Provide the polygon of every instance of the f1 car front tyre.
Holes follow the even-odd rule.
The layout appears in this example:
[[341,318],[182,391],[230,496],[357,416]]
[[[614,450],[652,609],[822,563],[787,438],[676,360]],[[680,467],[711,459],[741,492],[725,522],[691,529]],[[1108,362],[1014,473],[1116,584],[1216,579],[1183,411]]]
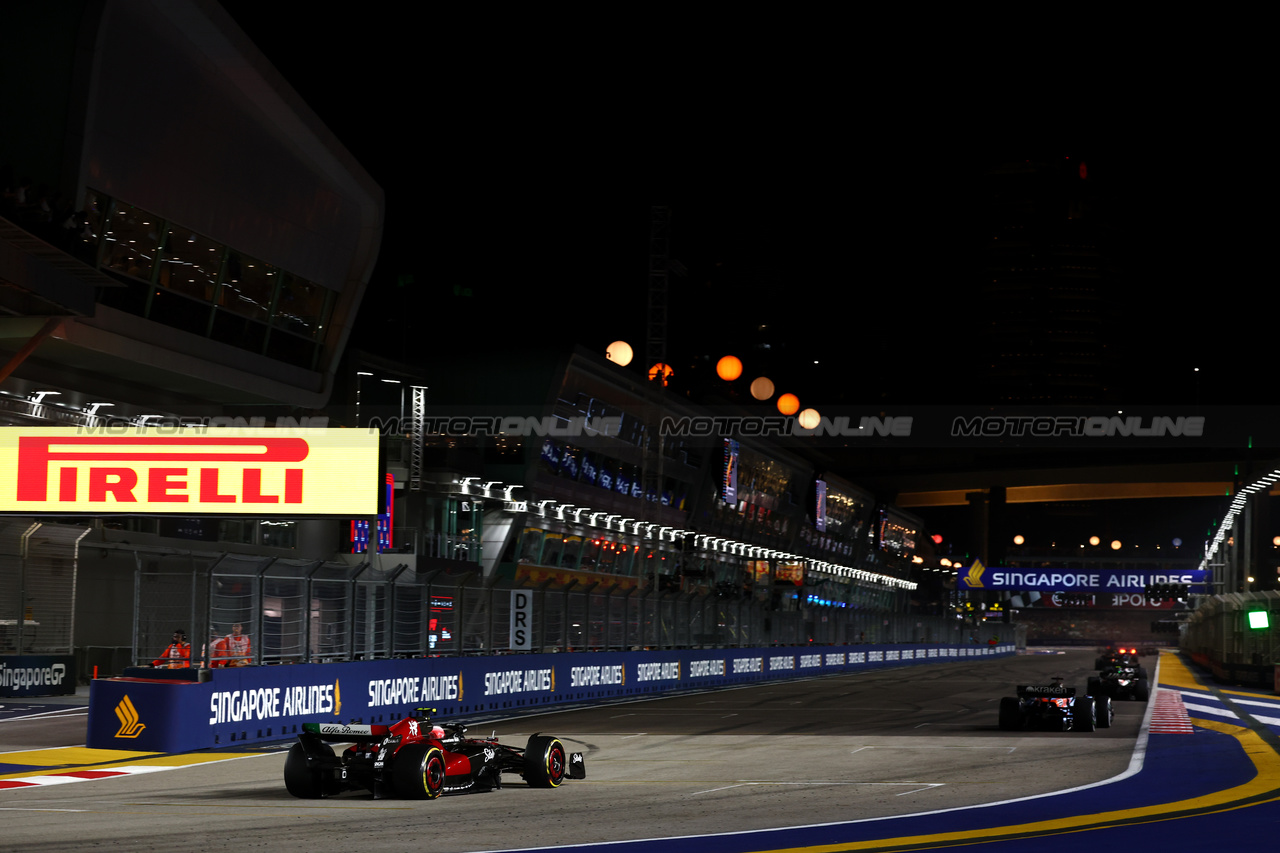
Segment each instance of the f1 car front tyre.
[[1003,730],[1019,730],[1022,726],[1022,715],[1021,706],[1017,698],[1011,697],[1002,697],[999,709],[999,727]]
[[392,770],[392,785],[397,796],[408,799],[434,799],[440,797],[445,787],[446,766],[444,754],[440,748],[421,743],[406,745],[395,755]]
[[567,772],[567,758],[564,746],[556,737],[534,735],[528,741],[524,755],[524,778],[530,787],[541,788],[557,788],[563,781]]
[[[306,750],[301,743],[295,743],[288,752],[284,768],[284,779],[286,788],[291,795],[300,798],[313,799],[323,797],[327,792],[323,774],[309,767]],[[318,747],[322,752],[327,750],[328,756],[333,757],[333,749],[326,744],[319,744]]]
[[1093,732],[1096,728],[1095,707],[1094,696],[1077,697],[1073,710],[1072,730],[1077,731]]

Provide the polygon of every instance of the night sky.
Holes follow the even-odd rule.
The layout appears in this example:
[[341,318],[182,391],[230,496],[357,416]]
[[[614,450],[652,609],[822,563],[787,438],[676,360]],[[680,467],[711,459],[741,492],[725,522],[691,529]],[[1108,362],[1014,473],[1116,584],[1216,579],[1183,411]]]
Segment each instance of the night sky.
[[[1241,195],[1256,171],[1221,134],[1196,131],[1170,142],[1159,126],[1137,121],[1072,149],[1073,135],[991,150],[982,123],[904,107],[909,88],[868,96],[794,75],[707,70],[684,86],[665,46],[647,53],[639,43],[581,54],[555,39],[516,50],[484,30],[453,31],[446,22],[290,14],[288,5],[229,0],[223,6],[385,190],[388,208],[381,253],[352,344],[413,363],[455,356],[477,345],[511,351],[578,343],[598,352],[616,338],[644,346],[651,207],[672,207],[671,255],[680,271],[669,280],[668,355],[687,389],[707,389],[715,356],[734,352],[812,405],[981,403],[987,314],[980,292],[990,231],[983,207],[987,172],[1004,162],[1087,160],[1107,249],[1107,361],[1113,398],[1145,403],[1272,403],[1269,361],[1268,312],[1231,294],[1270,280],[1260,204]],[[1199,504],[1164,512],[1171,523],[1142,537],[1197,539],[1217,509]],[[1120,516],[1147,517],[1151,508],[1113,506],[1085,513],[1137,531]],[[771,341],[768,359],[749,345]]]
[[927,116],[898,117],[887,127],[866,117],[857,132],[816,108],[827,88],[786,96],[800,116],[765,109],[789,89],[763,92],[758,116],[729,109],[735,98],[688,113],[697,89],[654,101],[672,77],[647,78],[640,56],[622,48],[613,64],[575,66],[571,55],[546,56],[464,31],[455,46],[427,20],[291,15],[290,5],[228,0],[223,6],[386,191],[387,213],[382,252],[355,338],[356,345],[410,358],[484,338],[523,347],[575,341],[598,351],[619,337],[637,344],[645,335],[650,208],[657,203],[672,207],[671,255],[683,270],[669,284],[669,357],[678,370],[696,355],[739,349],[769,323],[778,366],[817,403],[982,401],[973,376],[982,369],[985,308],[978,292],[989,231],[982,212],[983,176],[995,164],[1018,159],[1086,159],[1111,243],[1108,287],[1123,334],[1113,334],[1108,355],[1121,398],[1133,401],[1269,402],[1268,392],[1224,386],[1237,348],[1257,352],[1248,335],[1263,326],[1258,312],[1229,309],[1221,300],[1232,284],[1252,279],[1259,225],[1235,204],[1245,164],[1219,163],[1215,179],[1202,170],[1203,149],[1161,147],[1150,139],[1119,134],[1102,151],[980,149],[970,140],[949,144]]

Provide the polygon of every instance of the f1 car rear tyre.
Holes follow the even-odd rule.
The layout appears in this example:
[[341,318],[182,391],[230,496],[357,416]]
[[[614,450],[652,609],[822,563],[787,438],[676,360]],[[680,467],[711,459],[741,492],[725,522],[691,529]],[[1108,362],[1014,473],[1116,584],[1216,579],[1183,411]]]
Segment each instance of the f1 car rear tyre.
[[1144,678],[1140,678],[1135,688],[1134,694],[1136,701],[1148,701],[1150,689],[1148,679]]
[[[291,795],[300,798],[313,799],[323,797],[327,792],[323,774],[309,768],[306,750],[301,743],[295,743],[288,752],[284,768],[284,779],[286,788]],[[334,754],[332,748],[322,743],[316,746],[330,757]]]
[[1110,728],[1112,723],[1114,713],[1112,704],[1112,700],[1110,696],[1094,696],[1095,710],[1095,720],[1097,728]]
[[1091,732],[1095,730],[1096,726],[1094,697],[1089,696],[1077,698],[1073,710],[1073,718],[1072,727],[1074,731],[1086,731]]
[[524,755],[524,777],[529,787],[542,788],[557,788],[563,781],[567,772],[567,758],[565,748],[559,739],[553,737],[536,735],[529,738]]
[[1022,715],[1020,703],[1016,697],[1002,697],[999,712],[999,727],[1003,730],[1019,730],[1022,726]]
[[445,786],[446,766],[444,754],[440,748],[421,743],[406,745],[395,755],[392,770],[392,786],[397,796],[408,799],[435,799],[442,795]]

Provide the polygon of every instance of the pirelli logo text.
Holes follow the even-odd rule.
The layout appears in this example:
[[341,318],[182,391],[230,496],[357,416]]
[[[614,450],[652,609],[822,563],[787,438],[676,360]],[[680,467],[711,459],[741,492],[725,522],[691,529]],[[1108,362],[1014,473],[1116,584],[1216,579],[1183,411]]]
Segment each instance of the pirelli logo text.
[[[362,515],[376,512],[377,464],[377,435],[348,430],[205,429],[198,434],[94,434],[54,428],[17,429],[19,436],[5,428],[0,454],[13,456],[14,481],[1,510],[169,512],[184,514],[239,513],[286,514],[325,513]],[[351,486],[362,482],[370,484],[365,491]]]

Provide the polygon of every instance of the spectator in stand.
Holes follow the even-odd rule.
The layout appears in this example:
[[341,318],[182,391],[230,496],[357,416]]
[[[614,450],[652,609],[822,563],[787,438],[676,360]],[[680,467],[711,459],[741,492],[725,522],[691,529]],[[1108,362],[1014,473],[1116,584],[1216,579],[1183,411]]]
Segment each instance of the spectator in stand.
[[190,667],[191,644],[186,640],[186,635],[184,629],[176,629],[173,634],[172,642],[165,650],[160,657],[153,661],[153,666],[173,669]]
[[224,652],[225,666],[247,666],[252,663],[250,639],[242,633],[243,629],[242,624],[238,622],[233,624],[231,633],[224,638]]

